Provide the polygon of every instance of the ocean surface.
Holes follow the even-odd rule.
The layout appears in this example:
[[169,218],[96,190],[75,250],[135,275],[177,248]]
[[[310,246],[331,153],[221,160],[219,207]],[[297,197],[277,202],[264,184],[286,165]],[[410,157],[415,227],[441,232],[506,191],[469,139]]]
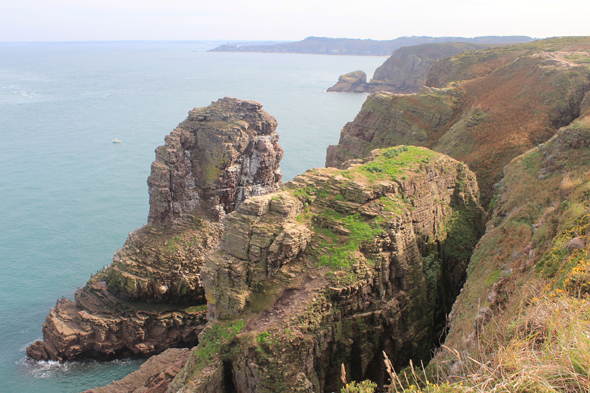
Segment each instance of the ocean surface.
[[[72,299],[76,289],[84,285],[90,275],[111,262],[113,253],[123,245],[128,233],[145,224],[148,212],[147,180],[155,149],[192,108],[204,106],[225,96],[261,101],[265,109],[279,121],[280,142],[285,152],[281,165],[285,181],[310,168],[323,166],[326,146],[337,143],[342,126],[355,117],[367,95],[348,93],[324,93],[343,74],[360,68],[370,75],[384,61],[385,57],[369,57],[241,53],[206,53],[220,43],[188,42],[111,42],[107,43],[0,43],[0,392],[21,393],[35,392],[52,393],[80,392],[91,387],[105,385],[137,369],[142,361],[129,359],[105,363],[91,362],[33,362],[26,359],[25,350],[28,344],[42,337],[41,327],[50,308],[63,296]],[[114,138],[121,139],[121,144],[112,144]]]

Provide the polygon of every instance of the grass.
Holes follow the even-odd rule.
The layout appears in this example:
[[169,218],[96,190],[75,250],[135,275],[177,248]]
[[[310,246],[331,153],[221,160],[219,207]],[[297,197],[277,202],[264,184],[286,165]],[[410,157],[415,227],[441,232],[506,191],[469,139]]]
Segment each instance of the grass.
[[410,169],[417,169],[422,164],[429,163],[431,158],[435,156],[436,153],[423,148],[412,146],[401,146],[385,149],[383,149],[380,155],[370,162],[364,165],[343,171],[343,176],[354,178],[359,175],[372,183],[382,179],[386,179],[395,180],[404,175]]
[[348,268],[354,263],[355,259],[353,255],[359,248],[362,242],[367,241],[383,232],[381,228],[377,226],[373,227],[365,222],[358,212],[356,214],[340,218],[345,228],[351,232],[348,238],[343,244],[337,244],[338,238],[330,229],[316,228],[315,231],[331,239],[332,243],[324,241],[320,242],[320,246],[323,250],[319,260],[319,266],[329,266],[335,270],[343,270]]
[[[391,381],[386,387],[386,392],[423,393],[439,393],[458,392],[473,393],[498,392],[590,392],[590,302],[587,297],[583,299],[553,294],[545,296],[528,298],[516,316],[508,315],[489,324],[479,339],[475,353],[467,355],[444,346],[440,351],[445,353],[446,366],[439,364],[435,371],[430,367],[417,369],[412,364],[397,375],[384,353],[384,359]],[[452,364],[459,365],[460,372],[449,376],[449,369]]]
[[244,327],[244,320],[236,320],[238,321],[222,322],[216,322],[210,327],[208,327],[204,334],[200,336],[200,341],[197,349],[191,357],[191,362],[194,364],[192,377],[212,362],[215,356],[223,349],[228,347],[227,345]]

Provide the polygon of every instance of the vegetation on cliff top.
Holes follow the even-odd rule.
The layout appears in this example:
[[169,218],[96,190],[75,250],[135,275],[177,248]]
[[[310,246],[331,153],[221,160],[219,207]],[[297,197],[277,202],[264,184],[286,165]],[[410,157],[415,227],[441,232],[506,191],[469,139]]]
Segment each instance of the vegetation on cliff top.
[[486,235],[481,239],[471,259],[469,278],[451,313],[451,331],[443,347],[423,373],[405,370],[399,378],[401,382],[394,391],[419,392],[447,392],[454,391],[473,392],[506,391],[581,392],[590,390],[590,127],[587,118],[582,118],[560,132],[549,141],[513,160],[506,169],[505,177],[494,199],[494,207]]
[[[355,381],[376,371],[368,364],[388,337],[396,337],[400,344],[389,350],[399,367],[412,358],[426,360],[443,327],[444,314],[450,310],[453,294],[457,293],[469,255],[482,230],[484,214],[477,201],[477,187],[474,176],[463,164],[425,148],[402,146],[374,152],[372,157],[361,161],[346,170],[315,169],[297,177],[277,193],[251,199],[226,219],[221,249],[207,260],[204,279],[211,309],[219,319],[210,324],[222,332],[224,324],[238,319],[245,322],[239,334],[231,334],[219,348],[212,344],[211,333],[201,333],[202,340],[185,371],[176,380],[177,386],[202,386],[213,377],[220,392],[231,383],[254,384],[259,392],[278,392],[298,387],[307,392],[313,387],[338,391],[342,385],[333,378],[343,361]],[[469,231],[460,251],[468,254],[453,253],[445,244],[456,244]],[[244,366],[253,371],[251,375],[233,379],[234,373],[243,374]],[[213,276],[216,287],[211,291],[208,283]],[[355,389],[360,384],[350,383],[349,388]]]

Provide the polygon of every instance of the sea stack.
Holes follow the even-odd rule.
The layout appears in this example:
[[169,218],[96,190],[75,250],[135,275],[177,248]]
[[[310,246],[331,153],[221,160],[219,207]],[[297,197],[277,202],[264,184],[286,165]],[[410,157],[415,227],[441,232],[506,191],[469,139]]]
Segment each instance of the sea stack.
[[204,108],[197,108],[165,138],[165,145],[158,147],[148,182],[150,197],[148,224],[130,234],[124,246],[116,252],[112,263],[91,277],[86,286],[76,291],[75,302],[62,297],[50,312],[43,326],[43,341],[37,341],[27,348],[27,355],[36,360],[72,360],[84,358],[109,359],[133,355],[150,356],[169,348],[196,345],[198,335],[206,322],[206,302],[200,276],[205,254],[217,247],[223,230],[220,220],[249,197],[275,191],[282,185],[279,163],[283,155],[276,132],[277,121],[263,110],[260,103],[226,97]]

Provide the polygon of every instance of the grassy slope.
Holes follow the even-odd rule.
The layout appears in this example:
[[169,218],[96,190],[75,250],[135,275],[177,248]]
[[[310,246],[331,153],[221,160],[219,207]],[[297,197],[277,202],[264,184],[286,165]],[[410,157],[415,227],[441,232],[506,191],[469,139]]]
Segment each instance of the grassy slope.
[[[544,143],[513,159],[504,170],[504,176],[490,204],[491,215],[486,233],[479,242],[470,261],[469,276],[450,316],[450,331],[445,343],[425,370],[406,368],[400,375],[390,374],[394,381],[388,391],[404,392],[584,392],[590,390],[590,98],[586,96],[580,108],[580,117]],[[479,312],[489,310],[490,321],[484,323],[476,323]],[[577,53],[572,58],[587,60]]]
[[[487,232],[480,241],[471,259],[468,280],[451,313],[451,330],[445,344],[425,371],[429,379],[439,384],[425,384],[422,370],[415,375],[406,369],[409,385],[404,374],[393,391],[451,392],[526,391],[544,392],[561,391],[588,391],[590,387],[590,131],[590,118],[584,117],[561,131],[548,142],[514,159],[508,167],[500,190],[494,199],[494,208]],[[474,331],[474,319],[480,309],[488,306],[492,312],[492,318],[477,335]],[[581,239],[586,245],[577,249],[571,246],[574,238]]]

